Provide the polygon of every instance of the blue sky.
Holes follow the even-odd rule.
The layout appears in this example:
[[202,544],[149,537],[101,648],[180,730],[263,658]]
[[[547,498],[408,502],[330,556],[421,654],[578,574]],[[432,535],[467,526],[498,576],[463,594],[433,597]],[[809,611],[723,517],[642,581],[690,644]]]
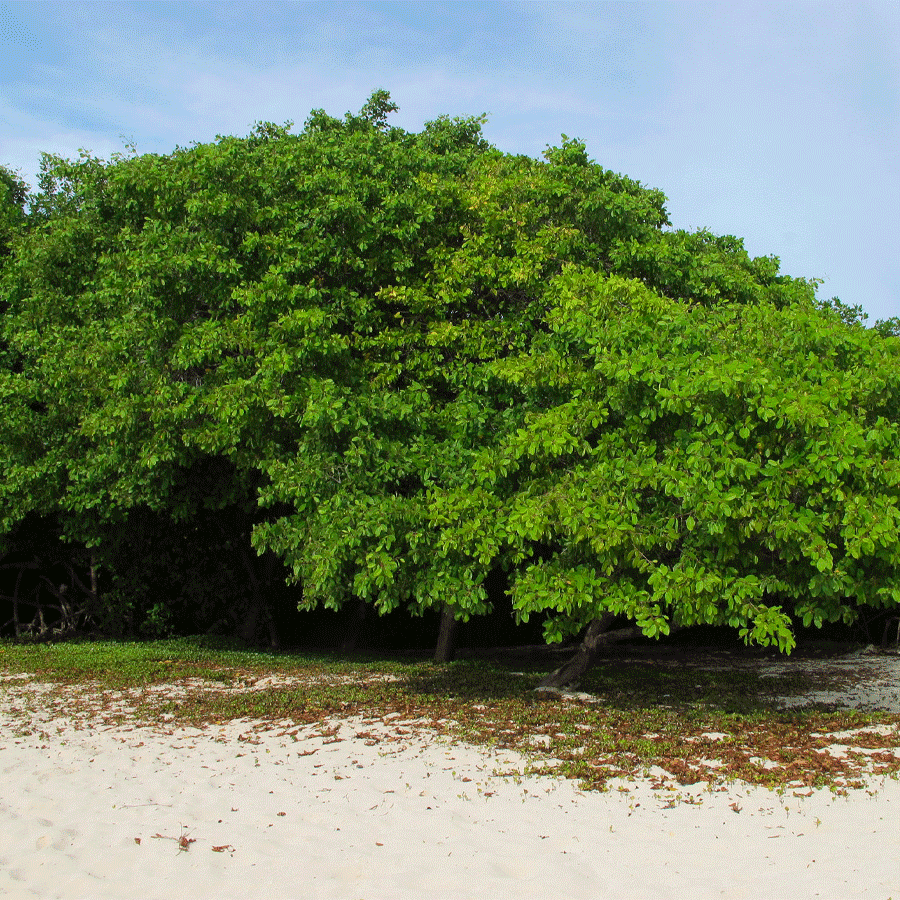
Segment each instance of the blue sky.
[[74,156],[83,147],[104,158],[133,140],[139,152],[164,152],[223,134],[246,135],[256,120],[303,123],[313,107],[337,115],[358,110],[375,88],[386,88],[401,108],[390,122],[413,131],[439,115],[489,115],[484,135],[501,150],[537,156],[563,134],[583,139],[593,160],[665,192],[673,225],[741,236],[751,255],[778,255],[786,274],[825,279],[819,294],[862,306],[873,320],[900,314],[900,6],[894,3],[506,2],[327,2],[70,2],[0,2],[0,161],[33,181],[42,151]]

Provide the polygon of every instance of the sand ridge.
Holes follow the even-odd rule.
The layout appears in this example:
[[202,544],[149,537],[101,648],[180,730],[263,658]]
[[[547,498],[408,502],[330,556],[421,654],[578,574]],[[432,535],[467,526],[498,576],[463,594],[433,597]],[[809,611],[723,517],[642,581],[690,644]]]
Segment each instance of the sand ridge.
[[[886,779],[838,797],[827,791],[774,792],[737,783],[711,790],[699,783],[673,791],[652,791],[650,779],[617,780],[604,792],[581,792],[574,781],[526,774],[529,758],[513,752],[454,743],[403,717],[332,719],[314,723],[236,721],[197,728],[111,724],[103,719],[72,721],[53,706],[25,702],[46,690],[40,683],[12,680],[0,692],[0,893],[9,897],[188,898],[467,898],[472,897],[547,898],[879,897],[900,896],[900,873],[896,864],[900,783]],[[851,734],[835,736],[835,750],[852,745]]]

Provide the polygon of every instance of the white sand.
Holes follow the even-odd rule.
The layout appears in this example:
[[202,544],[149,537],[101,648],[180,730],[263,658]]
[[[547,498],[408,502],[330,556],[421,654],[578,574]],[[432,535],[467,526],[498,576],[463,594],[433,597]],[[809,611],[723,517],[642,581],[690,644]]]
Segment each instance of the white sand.
[[249,721],[199,730],[117,727],[81,730],[47,712],[32,735],[21,735],[22,723],[8,712],[19,692],[6,686],[0,694],[0,896],[15,898],[325,898],[592,898],[793,898],[900,898],[900,783],[891,780],[841,798],[823,790],[806,797],[738,786],[713,793],[698,785],[681,792],[691,803],[672,803],[673,793],[653,793],[644,780],[619,785],[606,793],[580,792],[574,782],[546,777],[500,777],[495,771],[521,771],[526,761],[516,754],[448,744],[394,720],[389,727],[355,718],[336,722],[337,734],[323,738],[323,728],[272,727],[261,731]]

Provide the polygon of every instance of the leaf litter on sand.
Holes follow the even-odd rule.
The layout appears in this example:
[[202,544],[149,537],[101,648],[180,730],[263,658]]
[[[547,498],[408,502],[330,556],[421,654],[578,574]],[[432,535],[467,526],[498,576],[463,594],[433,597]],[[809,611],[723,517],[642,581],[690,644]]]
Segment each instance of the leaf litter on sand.
[[329,740],[340,740],[336,724],[352,717],[362,722],[351,739],[386,744],[424,733],[522,753],[530,760],[529,773],[577,779],[585,789],[605,789],[612,778],[646,776],[659,791],[704,783],[712,788],[737,780],[781,790],[803,791],[823,787],[842,792],[900,772],[900,712],[854,709],[820,702],[784,704],[849,679],[857,701],[867,681],[900,685],[900,659],[893,657],[876,666],[859,663],[855,669],[840,660],[798,660],[796,665],[771,666],[771,660],[692,651],[689,659],[654,658],[630,652],[604,660],[586,676],[578,692],[534,693],[541,672],[514,671],[510,666],[491,660],[463,660],[443,666],[392,659],[360,660],[280,656],[203,660],[204,675],[213,670],[217,678],[198,677],[197,667],[168,648],[169,667],[135,670],[125,685],[95,651],[96,667],[56,673],[45,657],[39,680],[12,677],[0,683],[3,712],[17,716],[22,730],[50,734],[55,719],[61,716],[79,726],[153,725],[167,729],[189,725],[205,731],[228,722],[240,723],[240,740],[253,743],[257,732],[277,727],[285,734],[310,725]]

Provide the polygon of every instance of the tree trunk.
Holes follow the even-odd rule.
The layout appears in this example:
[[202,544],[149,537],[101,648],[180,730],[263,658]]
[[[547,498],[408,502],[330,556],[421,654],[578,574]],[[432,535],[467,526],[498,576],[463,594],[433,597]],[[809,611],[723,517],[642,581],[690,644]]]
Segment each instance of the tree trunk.
[[614,617],[612,613],[607,612],[600,618],[595,619],[590,622],[580,644],[572,658],[562,666],[550,673],[539,683],[536,690],[550,690],[559,689],[569,685],[578,680],[593,664],[603,635],[607,632]]
[[[270,641],[270,647],[275,650],[281,649],[281,641],[271,603],[264,601],[263,610]],[[267,591],[271,592],[276,559],[275,554],[271,551],[266,551],[265,557],[264,580],[264,586]]]
[[446,663],[453,660],[455,651],[455,640],[458,623],[451,605],[445,604],[442,610],[439,635],[434,657],[434,663]]
[[264,595],[264,589],[270,585],[271,577],[272,559],[267,557],[264,577],[266,584],[261,585],[253,566],[253,562],[245,549],[241,549],[240,554],[243,563],[248,574],[251,586],[252,602],[248,613],[248,617],[242,625],[239,635],[246,643],[253,644],[257,643],[257,628],[261,617],[269,635],[269,641],[271,649],[280,649],[280,640],[272,613]]
[[[549,691],[560,690],[572,685],[593,665],[601,646],[642,637],[643,633],[639,627],[635,626],[609,631],[609,627],[615,616],[611,613],[605,613],[601,618],[592,620],[575,654],[566,664],[547,675],[536,687],[535,691]],[[670,633],[680,630],[681,626],[671,625]]]
[[13,597],[13,618],[15,630],[15,635],[18,640],[22,635],[22,631],[19,614],[19,595],[20,587],[24,572],[24,567],[19,569],[16,581]]
[[368,606],[365,600],[357,598],[353,603],[349,621],[342,641],[340,647],[340,654],[350,654],[354,652],[357,646],[366,618]]
[[90,557],[90,590],[94,605],[95,610],[99,609],[100,598],[99,594],[98,577],[96,556],[92,553]]

